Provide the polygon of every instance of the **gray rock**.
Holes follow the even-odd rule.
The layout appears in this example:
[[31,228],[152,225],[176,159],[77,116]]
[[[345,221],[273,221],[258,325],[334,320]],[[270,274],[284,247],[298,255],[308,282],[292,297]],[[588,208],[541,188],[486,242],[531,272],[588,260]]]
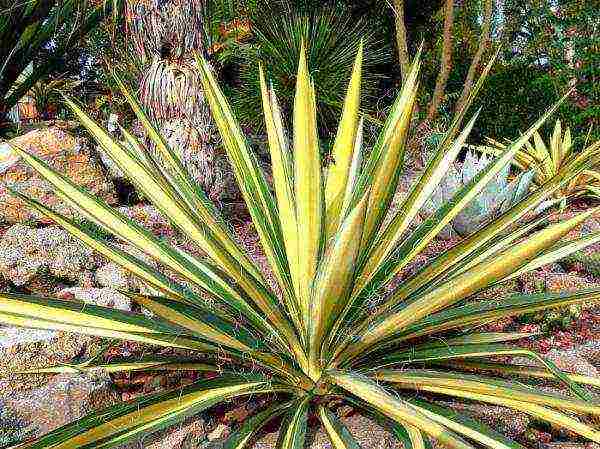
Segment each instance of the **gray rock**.
[[0,241],[0,272],[15,285],[20,286],[24,285],[33,278],[44,264],[43,256],[41,253],[36,230],[27,226],[20,224],[15,224],[8,229]]
[[38,239],[42,253],[46,255],[45,261],[51,274],[58,277],[66,278],[73,281],[78,280],[81,272],[87,270],[96,265],[92,250],[88,247],[73,237],[63,229],[53,226],[37,230]]
[[99,268],[95,274],[95,279],[98,284],[104,287],[111,288],[117,290],[130,290],[130,279],[131,275],[124,269],[118,265],[111,262]]
[[0,447],[5,447],[16,444],[24,439],[29,437],[30,433],[27,429],[27,423],[14,414],[13,410],[9,409],[7,405],[2,401],[0,401]]
[[11,348],[19,345],[30,344],[38,342],[45,342],[56,338],[58,332],[46,330],[21,328],[15,327],[2,327],[0,330],[0,348]]
[[[136,292],[149,295],[158,293],[138,278],[126,270],[115,263],[110,262],[98,269],[95,274],[96,281],[99,285],[117,290],[124,290]],[[129,245],[125,244],[116,244],[115,246],[127,253],[139,259],[154,268],[158,268],[158,264],[150,257],[144,253]]]
[[15,224],[9,228],[0,241],[0,273],[7,279],[17,286],[23,286],[30,282],[38,275],[45,271],[56,277],[64,278],[74,281],[80,280],[85,273],[97,265],[97,259],[91,250],[71,236],[61,228],[54,226],[40,229],[36,229],[20,224]]
[[13,327],[0,328],[0,400],[42,387],[47,384],[49,377],[45,375],[35,374],[17,374],[21,371],[67,363],[71,363],[79,357],[84,358],[96,353],[101,347],[100,340],[92,337],[57,331],[32,330]]
[[595,443],[582,443],[560,442],[554,442],[552,443],[548,443],[541,445],[540,449],[600,449],[600,445]]
[[48,384],[36,389],[22,393],[14,394],[4,400],[5,407],[26,426],[19,431],[32,432],[37,435],[45,433],[80,418],[90,412],[113,404],[119,400],[119,396],[112,389],[109,378],[97,374],[90,376],[85,374],[75,375],[57,375],[51,378]]
[[127,449],[196,449],[202,446],[203,443],[207,441],[206,432],[206,423],[202,416],[194,416],[179,424],[170,427],[162,431],[141,438],[137,441],[127,445]]
[[[589,357],[591,357],[590,350],[592,348],[577,347],[567,350],[558,350],[554,349],[545,354],[545,357],[552,362],[559,368],[567,372],[594,377],[598,377],[600,374],[597,368],[590,363]],[[596,342],[596,349],[599,343]]]
[[132,311],[132,302],[128,297],[110,288],[93,288],[73,287],[64,289],[58,294],[61,297],[67,297],[72,295],[74,299],[95,305],[114,308],[119,310],[128,311]]

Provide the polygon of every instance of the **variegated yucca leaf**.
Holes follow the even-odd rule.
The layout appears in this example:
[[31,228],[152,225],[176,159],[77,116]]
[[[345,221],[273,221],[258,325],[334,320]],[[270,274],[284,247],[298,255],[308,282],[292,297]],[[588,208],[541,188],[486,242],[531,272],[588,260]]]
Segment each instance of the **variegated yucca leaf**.
[[[277,449],[302,449],[312,417],[316,416],[336,449],[359,449],[359,445],[334,410],[343,400],[388,428],[405,448],[430,449],[432,439],[453,449],[522,449],[518,443],[436,402],[444,397],[510,407],[599,443],[600,432],[576,416],[599,415],[600,405],[586,389],[600,386],[600,380],[563,371],[538,354],[517,344],[535,335],[513,332],[487,332],[480,327],[495,319],[568,305],[600,301],[600,289],[554,294],[519,295],[476,302],[471,297],[486,288],[599,242],[598,233],[567,242],[561,239],[597,211],[592,209],[551,225],[545,217],[534,217],[537,207],[582,176],[591,176],[596,156],[571,153],[568,135],[551,143],[552,158],[574,157],[567,171],[546,165],[547,177],[521,201],[398,283],[394,282],[436,237],[511,160],[523,165],[532,161],[521,154],[531,138],[543,150],[537,130],[559,105],[552,106],[521,138],[507,147],[448,202],[411,232],[411,224],[465,145],[478,114],[463,123],[468,107],[463,107],[440,142],[437,152],[397,211],[388,214],[403,166],[421,67],[418,53],[374,148],[363,151],[360,106],[362,49],[356,58],[329,167],[321,159],[315,110],[316,96],[303,49],[299,59],[291,139],[275,93],[261,70],[259,75],[273,181],[270,186],[206,60],[197,57],[199,78],[277,287],[267,284],[265,273],[247,255],[206,195],[200,191],[132,94],[117,80],[152,144],[151,148],[123,129],[124,142],[116,141],[72,100],[65,101],[80,121],[135,185],[206,257],[169,245],[22,149],[14,148],[78,213],[154,259],[162,267],[156,268],[87,231],[68,218],[18,193],[13,193],[106,258],[131,272],[155,291],[154,296],[125,292],[131,299],[155,314],[153,318],[73,301],[0,293],[0,323],[73,332],[187,350],[197,356],[104,360],[102,353],[85,362],[26,370],[36,374],[180,370],[217,373],[217,378],[115,405],[19,445],[23,448],[101,448],[119,445],[181,421],[220,402],[241,396],[262,395],[264,405],[225,440],[225,449],[243,449],[269,422],[281,422]],[[527,380],[545,380],[566,387],[567,394],[548,393]],[[513,356],[529,358],[531,366],[510,364]],[[490,61],[473,90],[478,92],[491,66]],[[162,266],[185,282],[184,286],[163,273]]]
[[[579,173],[554,194],[557,199],[571,199],[579,197],[585,197],[599,199],[598,192],[600,188],[600,159],[598,153],[600,146],[600,141],[589,144],[586,140],[583,148],[576,149],[572,140],[571,132],[568,127],[563,130],[561,122],[557,120],[548,144],[544,142],[541,135],[536,131],[530,141],[526,142],[524,148],[518,151],[513,162],[516,167],[523,171],[534,170],[534,181],[540,186],[559,173],[569,174],[573,172]],[[482,152],[495,155],[499,154],[507,147],[507,143],[502,143],[492,139],[488,139],[487,145],[470,147]],[[590,167],[582,172],[579,168],[582,163]]]

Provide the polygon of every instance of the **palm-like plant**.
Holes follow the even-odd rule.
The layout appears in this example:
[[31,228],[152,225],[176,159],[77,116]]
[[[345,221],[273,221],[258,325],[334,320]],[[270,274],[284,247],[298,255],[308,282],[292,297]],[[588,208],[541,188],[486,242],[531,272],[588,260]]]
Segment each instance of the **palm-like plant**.
[[[198,294],[160,274],[156,270],[31,199],[26,201],[97,251],[131,271],[160,292],[160,296],[131,295],[134,299],[156,315],[155,319],[73,301],[9,294],[0,294],[0,323],[63,330],[197,351],[201,358],[191,360],[165,359],[112,361],[99,367],[110,372],[130,370],[218,370],[220,377],[129,401],[92,414],[21,446],[29,448],[107,448],[175,423],[223,401],[241,396],[267,395],[273,402],[249,420],[227,441],[227,448],[242,448],[270,420],[283,415],[278,447],[298,449],[303,446],[309,413],[316,413],[337,449],[358,447],[331,408],[341,399],[388,423],[408,447],[423,448],[431,437],[450,448],[520,448],[518,444],[473,421],[434,404],[431,395],[442,395],[512,407],[598,442],[600,433],[573,415],[600,415],[600,403],[590,400],[582,384],[597,384],[597,379],[566,374],[535,353],[508,344],[524,334],[480,332],[475,327],[495,318],[599,299],[600,290],[550,295],[521,295],[490,302],[463,302],[484,287],[550,261],[600,239],[599,233],[559,246],[555,242],[590,215],[591,211],[534,232],[540,221],[522,227],[513,225],[570,178],[555,176],[510,210],[435,259],[374,306],[368,306],[394,276],[402,271],[510,160],[550,112],[409,236],[405,232],[464,144],[474,119],[459,133],[459,121],[454,122],[422,176],[391,221],[384,221],[401,169],[407,133],[416,96],[419,63],[416,59],[375,147],[362,164],[359,106],[362,52],[356,60],[333,152],[336,162],[322,174],[316,127],[315,92],[301,51],[294,108],[293,154],[289,146],[276,98],[261,75],[262,98],[273,167],[274,197],[207,63],[199,58],[200,79],[279,290],[271,289],[263,274],[243,253],[203,193],[197,189],[129,93],[125,93],[161,153],[161,165],[127,132],[128,147],[115,142],[72,101],[66,103],[142,192],[180,229],[207,253],[206,260],[169,246],[22,150],[21,155],[85,217],[161,262],[204,293]],[[493,376],[464,374],[472,369],[533,379],[550,378],[566,384],[577,397],[551,393]],[[478,361],[499,355],[523,355],[539,361],[541,368]],[[49,373],[97,369],[91,364],[36,370]],[[414,396],[415,391],[427,392],[426,398]],[[215,300],[208,306],[204,292]]]
[[[32,0],[24,2],[0,2],[0,79],[0,112],[6,112],[20,100],[36,82],[60,65],[60,58],[76,41],[97,26],[107,13],[117,14],[121,7],[122,0]],[[42,62],[36,64],[33,70],[16,83],[23,72],[48,47],[52,40],[61,30],[68,36],[56,45],[50,46],[52,49]]]
[[[532,141],[526,142],[524,147],[516,153],[514,161],[515,166],[523,171],[534,170],[534,182],[540,185],[562,171],[568,171],[585,161],[595,158],[600,147],[600,140],[588,145],[586,138],[583,150],[578,151],[574,148],[569,127],[564,130],[559,119],[557,120],[552,134],[547,145],[538,132],[534,132]],[[567,183],[555,194],[558,199],[571,199],[579,197],[600,198],[600,172],[597,167],[591,167]],[[508,145],[488,138],[489,145],[475,147],[481,151],[497,155],[506,150]]]

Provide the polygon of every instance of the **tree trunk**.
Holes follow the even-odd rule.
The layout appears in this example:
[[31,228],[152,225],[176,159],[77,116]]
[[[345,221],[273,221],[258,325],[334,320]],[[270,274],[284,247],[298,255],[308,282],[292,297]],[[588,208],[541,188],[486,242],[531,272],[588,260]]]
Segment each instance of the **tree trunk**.
[[163,136],[178,155],[193,178],[212,200],[218,201],[226,199],[235,191],[233,176],[222,154],[217,151],[219,144],[218,134],[205,99],[193,55],[195,51],[206,55],[206,43],[204,26],[205,10],[205,0],[165,0],[160,2],[141,0],[127,0],[127,31],[131,47],[138,53],[145,65],[140,80],[140,100],[157,123]]
[[493,10],[493,0],[485,0],[481,36],[479,41],[478,48],[476,52],[469,68],[461,95],[456,105],[455,110],[457,112],[463,108],[472,89],[476,71],[481,61],[483,55],[488,46],[490,39],[492,14]]
[[405,20],[404,9],[404,0],[394,0],[394,5],[393,10],[395,17],[396,39],[398,54],[401,70],[402,79],[405,80],[410,66],[407,42],[407,35],[404,20]]
[[426,121],[431,122],[437,116],[442,100],[451,69],[453,44],[452,39],[452,30],[454,18],[454,0],[446,0],[444,8],[444,22],[443,43],[440,68],[435,87],[431,103],[428,110]]

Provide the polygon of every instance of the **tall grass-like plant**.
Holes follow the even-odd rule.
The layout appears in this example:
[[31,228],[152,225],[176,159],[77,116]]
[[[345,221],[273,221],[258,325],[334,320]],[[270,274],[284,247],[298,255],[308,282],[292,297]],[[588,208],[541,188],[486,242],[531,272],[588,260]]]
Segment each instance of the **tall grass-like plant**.
[[[161,165],[127,132],[128,147],[114,141],[71,100],[66,103],[131,180],[172,222],[208,255],[204,259],[170,246],[86,192],[30,154],[17,150],[83,216],[148,254],[205,293],[199,295],[35,201],[25,200],[104,256],[131,271],[161,293],[157,296],[131,295],[133,299],[154,313],[155,318],[65,300],[0,293],[0,322],[12,325],[64,330],[198,352],[198,359],[115,360],[99,367],[108,371],[163,370],[219,371],[220,376],[173,390],[145,396],[101,410],[20,446],[24,448],[109,448],[181,421],[216,404],[243,396],[265,395],[272,401],[230,436],[225,448],[242,448],[271,420],[282,416],[278,449],[303,448],[309,415],[317,415],[336,449],[359,447],[333,410],[344,401],[385,423],[411,448],[425,448],[433,438],[450,449],[469,449],[482,446],[498,449],[522,447],[491,429],[435,403],[435,397],[451,397],[513,408],[600,443],[600,432],[577,416],[600,415],[600,403],[589,398],[585,385],[598,385],[598,379],[567,374],[534,352],[510,344],[525,334],[482,332],[477,326],[496,318],[600,299],[600,289],[561,294],[521,295],[481,302],[464,301],[481,289],[563,256],[600,238],[598,233],[568,244],[556,242],[594,211],[546,227],[536,222],[519,227],[518,222],[570,178],[556,176],[498,218],[438,257],[384,295],[386,285],[407,267],[435,237],[509,161],[552,111],[547,114],[411,234],[407,229],[464,144],[475,118],[461,131],[458,119],[440,142],[437,153],[391,220],[384,220],[395,191],[416,96],[420,63],[416,59],[374,149],[363,157],[359,111],[362,52],[357,55],[333,151],[334,164],[322,170],[316,127],[315,92],[301,51],[293,116],[293,138],[288,142],[276,96],[261,75],[264,115],[270,146],[275,192],[274,196],[205,60],[197,60],[203,88],[278,287],[275,292],[255,264],[245,255],[204,194],[195,187],[177,159],[154,130],[131,94],[124,92],[161,153]],[[549,393],[529,384],[536,379],[550,379],[569,387],[570,394]],[[513,354],[532,358],[538,366],[522,366],[488,360]],[[49,367],[35,372],[70,372],[100,368],[92,364]],[[214,298],[209,306],[204,294]]]
[[380,66],[390,59],[390,50],[376,27],[368,18],[350,14],[348,6],[329,2],[321,5],[285,0],[285,1],[261,1],[250,15],[253,37],[250,43],[240,46],[236,53],[239,66],[240,85],[231,92],[232,102],[241,122],[263,128],[260,111],[262,103],[258,67],[261,62],[266,72],[266,77],[280,96],[280,106],[285,113],[292,110],[296,81],[296,69],[302,43],[306,43],[307,64],[311,72],[318,95],[316,99],[319,129],[327,135],[335,133],[335,126],[343,106],[345,90],[352,71],[354,56],[363,40],[366,51],[363,66],[362,100],[364,109],[373,109],[376,101],[375,94],[382,76]]

